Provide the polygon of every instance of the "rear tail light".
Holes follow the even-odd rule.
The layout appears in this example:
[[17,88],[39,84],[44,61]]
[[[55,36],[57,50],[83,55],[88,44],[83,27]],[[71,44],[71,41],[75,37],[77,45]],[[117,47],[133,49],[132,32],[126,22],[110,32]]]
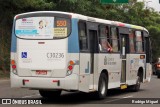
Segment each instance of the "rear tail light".
[[71,60],[72,61],[69,61],[70,66],[71,65],[74,65],[75,63],[75,62]]
[[71,60],[70,62],[69,60],[69,63],[67,73],[66,75],[68,76],[72,74],[72,71],[75,64],[75,62]]
[[68,67],[68,71],[69,69],[71,71],[73,68],[72,64],[71,66],[70,64]]
[[29,80],[25,79],[23,79],[22,82],[24,86],[28,81],[29,83]]
[[12,65],[12,68],[15,69],[16,69],[16,65]]
[[17,75],[17,72],[16,68],[17,68],[15,60],[11,60],[11,62],[12,72]]
[[15,65],[15,60],[11,60],[11,65]]

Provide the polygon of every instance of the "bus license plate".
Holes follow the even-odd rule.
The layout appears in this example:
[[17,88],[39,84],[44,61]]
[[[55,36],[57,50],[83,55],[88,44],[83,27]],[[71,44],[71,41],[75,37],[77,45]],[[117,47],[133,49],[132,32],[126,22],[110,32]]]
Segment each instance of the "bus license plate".
[[47,75],[47,70],[36,70],[36,75]]

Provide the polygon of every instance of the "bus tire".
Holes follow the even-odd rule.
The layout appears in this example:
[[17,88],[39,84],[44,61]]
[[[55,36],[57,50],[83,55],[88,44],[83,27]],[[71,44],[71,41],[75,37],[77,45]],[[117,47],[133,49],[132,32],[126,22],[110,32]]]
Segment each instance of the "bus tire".
[[141,80],[140,82],[140,76],[138,76],[136,82],[136,84],[132,86],[132,90],[135,92],[139,91],[140,89]]
[[99,99],[104,99],[106,97],[108,88],[108,79],[105,73],[101,73],[99,80],[98,87],[98,91],[96,93],[96,97]]
[[158,73],[157,78],[160,78],[160,74],[159,75]]
[[55,98],[60,97],[61,93],[61,90],[56,90],[52,91],[46,90],[39,90],[40,95],[45,98]]

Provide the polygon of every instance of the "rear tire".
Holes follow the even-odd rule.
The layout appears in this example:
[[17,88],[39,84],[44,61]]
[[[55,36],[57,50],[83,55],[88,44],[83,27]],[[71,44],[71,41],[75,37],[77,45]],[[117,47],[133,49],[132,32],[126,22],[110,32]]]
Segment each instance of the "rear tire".
[[136,84],[132,86],[132,91],[136,92],[140,90],[140,85],[141,81],[140,80],[140,76],[138,76],[137,79]]
[[157,78],[160,78],[160,74],[159,75],[158,73]]
[[103,73],[100,75],[98,87],[98,91],[96,93],[96,97],[99,99],[104,99],[106,97],[108,88],[108,81],[107,77],[105,73]]
[[55,98],[60,97],[61,93],[61,90],[56,90],[52,91],[46,90],[39,90],[40,95],[45,98]]

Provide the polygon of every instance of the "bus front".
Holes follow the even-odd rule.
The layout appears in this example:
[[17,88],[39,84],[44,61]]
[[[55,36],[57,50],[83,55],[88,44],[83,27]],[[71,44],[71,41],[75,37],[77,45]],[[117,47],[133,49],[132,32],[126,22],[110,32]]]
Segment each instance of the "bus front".
[[79,66],[75,63],[77,63],[79,59],[78,48],[78,42],[78,37],[77,28],[75,24],[77,23],[75,19],[73,19],[71,15],[66,13],[54,12],[33,12],[29,13],[26,13],[15,16],[14,21],[12,33],[11,57],[11,87],[17,87],[35,89],[39,89],[42,96],[46,96],[56,92],[56,94],[61,92],[61,90],[78,90],[78,78]]

